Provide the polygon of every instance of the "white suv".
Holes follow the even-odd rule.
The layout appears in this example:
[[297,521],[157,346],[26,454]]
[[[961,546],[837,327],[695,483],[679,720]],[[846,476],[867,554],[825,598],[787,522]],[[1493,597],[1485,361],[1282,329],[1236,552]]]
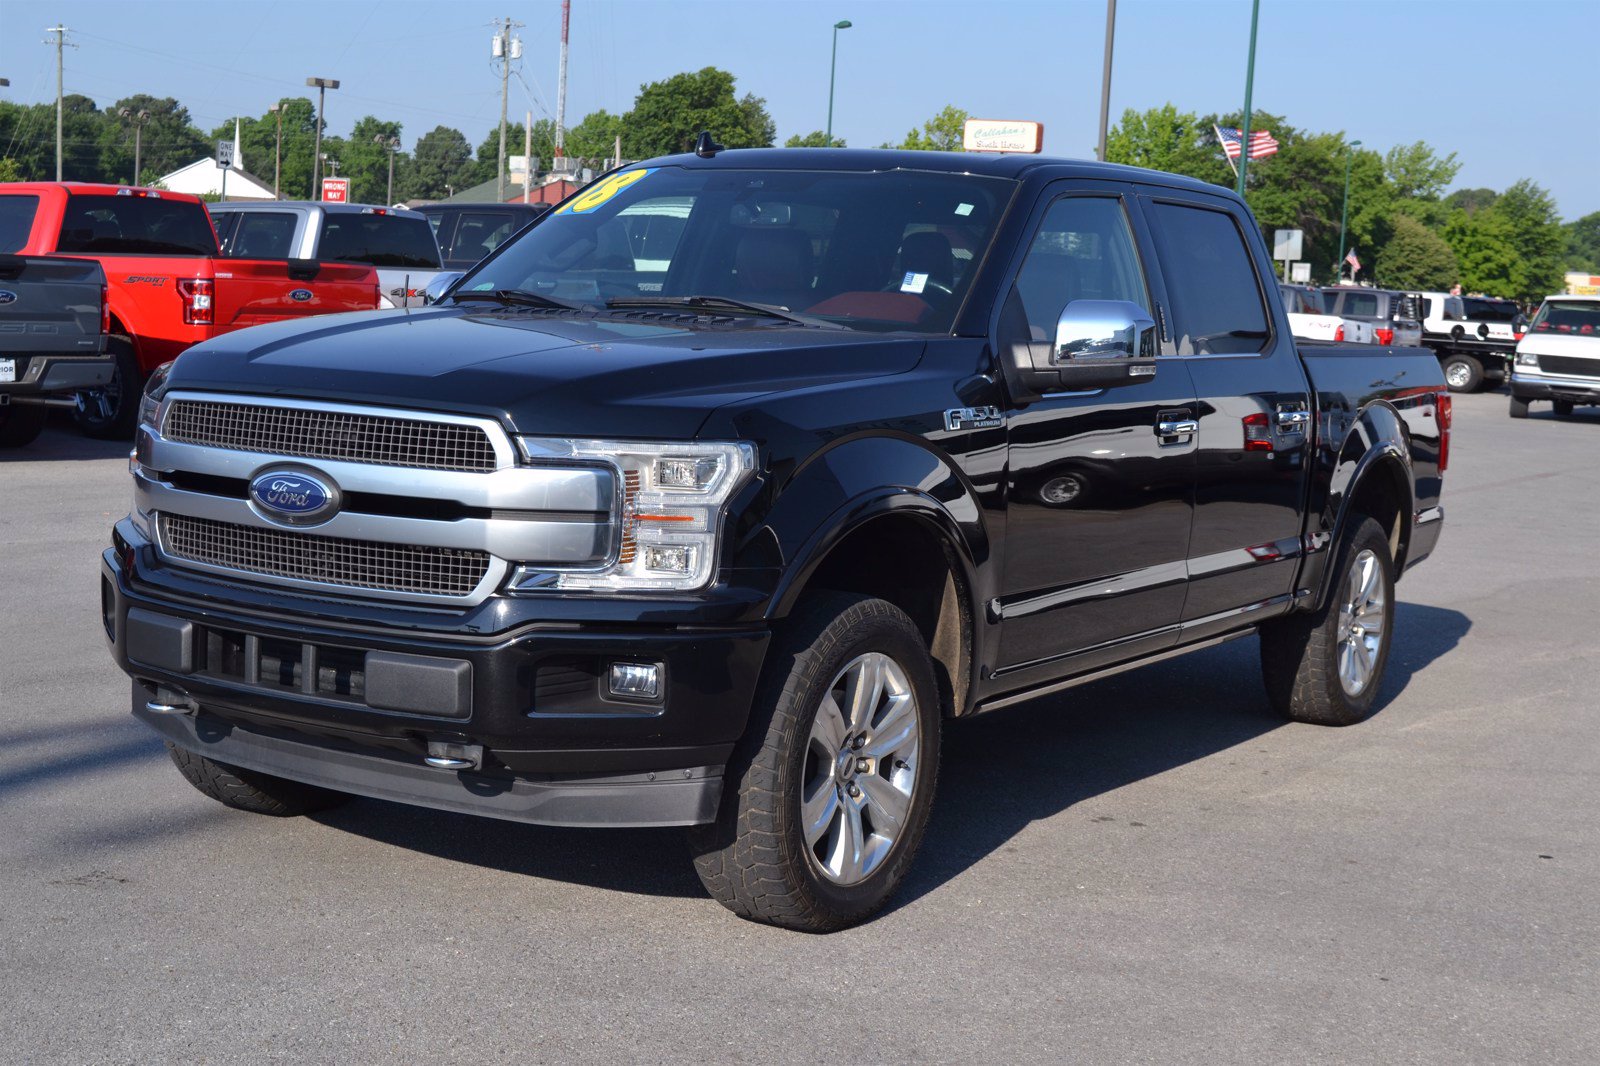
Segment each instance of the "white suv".
[[1532,400],[1551,400],[1557,415],[1565,418],[1576,405],[1600,404],[1600,296],[1553,296],[1545,299],[1516,348],[1511,383],[1510,416],[1525,419]]

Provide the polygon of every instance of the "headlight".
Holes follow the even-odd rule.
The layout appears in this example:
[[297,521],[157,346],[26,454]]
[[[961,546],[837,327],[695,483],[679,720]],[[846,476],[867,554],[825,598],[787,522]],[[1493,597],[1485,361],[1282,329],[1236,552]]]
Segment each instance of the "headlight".
[[1518,351],[1515,355],[1515,365],[1525,367],[1539,367],[1539,362],[1538,355],[1533,353]]
[[687,591],[705,587],[715,574],[724,509],[731,496],[755,471],[755,449],[747,442],[650,443],[522,437],[518,442],[529,460],[551,459],[606,463],[616,468],[620,487],[618,549],[612,561],[599,571],[554,571],[521,567],[512,575],[511,592],[525,592],[539,589],[632,591],[641,590]]
[[169,361],[157,367],[148,378],[139,405],[137,423],[141,426],[155,427],[160,401],[164,392],[165,383],[173,365],[173,361]]

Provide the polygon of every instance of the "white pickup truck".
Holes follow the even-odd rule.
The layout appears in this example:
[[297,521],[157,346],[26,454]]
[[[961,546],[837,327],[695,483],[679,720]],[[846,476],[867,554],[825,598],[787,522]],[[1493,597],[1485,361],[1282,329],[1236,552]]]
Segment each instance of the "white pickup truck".
[[1370,323],[1327,314],[1320,291],[1309,287],[1281,283],[1279,287],[1293,334],[1296,338],[1315,341],[1371,344],[1376,342],[1375,327]]

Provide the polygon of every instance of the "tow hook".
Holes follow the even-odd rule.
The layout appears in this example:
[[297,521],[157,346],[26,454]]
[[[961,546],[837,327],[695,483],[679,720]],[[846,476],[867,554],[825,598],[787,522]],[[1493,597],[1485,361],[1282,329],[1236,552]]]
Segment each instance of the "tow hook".
[[147,701],[145,708],[148,713],[159,715],[180,715],[196,713],[197,704],[184,693],[164,686],[158,686],[152,699]]
[[429,741],[424,762],[431,767],[449,770],[479,770],[482,765],[484,749],[482,745],[437,741]]

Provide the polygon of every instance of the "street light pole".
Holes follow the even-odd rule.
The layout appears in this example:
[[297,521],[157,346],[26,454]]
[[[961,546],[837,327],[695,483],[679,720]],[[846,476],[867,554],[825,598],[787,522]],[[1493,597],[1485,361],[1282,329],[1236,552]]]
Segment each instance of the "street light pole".
[[315,200],[322,200],[320,192],[321,162],[320,144],[325,111],[325,90],[330,89],[339,89],[340,80],[314,77],[307,77],[306,86],[318,88],[319,94],[315,136],[311,198]]
[[135,156],[132,180],[130,184],[139,185],[140,179],[142,152],[142,125],[151,118],[149,111],[142,109],[136,112],[128,108],[122,108],[119,112],[120,116],[133,122],[135,130]]
[[1336,263],[1336,280],[1342,280],[1342,272],[1345,255],[1345,245],[1348,210],[1348,198],[1350,183],[1351,164],[1353,157],[1353,149],[1362,145],[1362,141],[1354,140],[1347,145],[1343,201],[1341,213],[1341,220],[1339,242],[1339,257]]
[[1239,196],[1244,196],[1251,137],[1253,74],[1255,57],[1260,0],[1252,0],[1252,14],[1243,118],[1242,122],[1240,152],[1237,170],[1236,191]]
[[401,143],[397,136],[386,136],[380,133],[374,136],[375,142],[383,146],[388,154],[388,175],[387,198],[386,203],[390,205],[394,203],[393,191],[394,161],[395,154]]
[[1107,0],[1107,18],[1103,67],[1102,90],[1100,113],[1099,136],[1097,147],[1097,159],[1102,162],[1106,162],[1106,146],[1109,116],[1109,95],[1111,84],[1114,33],[1116,13],[1116,0]]
[[281,148],[282,132],[282,122],[284,107],[281,101],[269,107],[269,113],[273,113],[276,118],[276,128],[274,166],[274,200],[280,199]]
[[833,25],[832,50],[832,55],[830,63],[830,82],[827,119],[825,134],[825,147],[832,147],[831,128],[832,124],[837,54],[837,39],[839,30],[851,28],[853,24],[848,20],[840,20]]

